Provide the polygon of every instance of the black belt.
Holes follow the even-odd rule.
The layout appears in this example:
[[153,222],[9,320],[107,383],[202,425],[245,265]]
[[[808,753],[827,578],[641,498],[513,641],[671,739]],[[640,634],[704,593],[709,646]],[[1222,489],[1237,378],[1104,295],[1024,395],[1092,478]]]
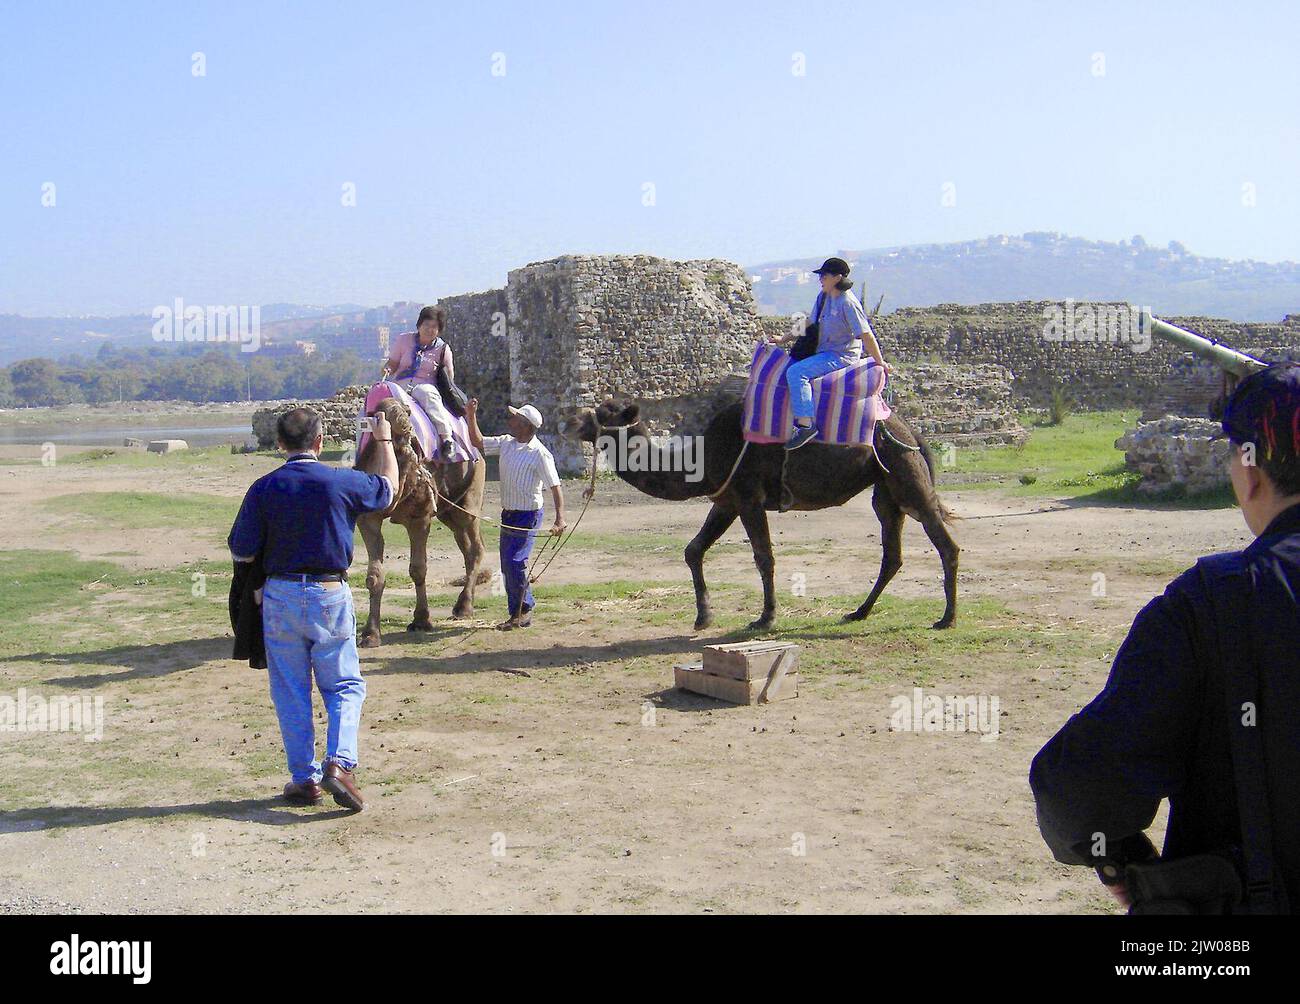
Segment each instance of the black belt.
[[290,581],[313,582],[321,582],[330,581],[347,582],[347,576],[346,572],[314,573],[298,573],[273,573],[267,576],[271,579]]

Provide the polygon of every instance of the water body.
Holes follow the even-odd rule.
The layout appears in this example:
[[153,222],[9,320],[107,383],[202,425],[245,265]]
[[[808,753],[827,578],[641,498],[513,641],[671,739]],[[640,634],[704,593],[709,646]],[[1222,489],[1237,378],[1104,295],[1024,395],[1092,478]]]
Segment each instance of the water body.
[[122,446],[125,438],[132,437],[146,442],[163,439],[183,439],[192,447],[212,446],[233,443],[241,444],[252,438],[251,425],[247,422],[238,425],[197,427],[192,426],[138,425],[121,424],[113,425],[79,424],[72,427],[65,425],[0,426],[0,445],[38,445],[48,442],[90,446]]

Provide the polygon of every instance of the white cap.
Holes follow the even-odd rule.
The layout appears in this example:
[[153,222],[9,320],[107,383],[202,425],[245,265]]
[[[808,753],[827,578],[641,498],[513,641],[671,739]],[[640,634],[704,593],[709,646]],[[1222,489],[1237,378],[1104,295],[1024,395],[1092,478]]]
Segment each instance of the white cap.
[[508,411],[512,414],[522,417],[532,425],[534,429],[540,429],[543,421],[541,414],[533,405],[526,405],[517,409],[508,405]]

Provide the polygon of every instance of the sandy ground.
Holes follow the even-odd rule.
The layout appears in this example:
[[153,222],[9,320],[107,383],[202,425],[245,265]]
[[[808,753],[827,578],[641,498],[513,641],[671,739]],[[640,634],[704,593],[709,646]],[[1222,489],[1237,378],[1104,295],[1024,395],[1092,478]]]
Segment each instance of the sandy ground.
[[[672,667],[726,630],[692,634],[689,615],[667,624],[637,618],[638,603],[618,595],[560,612],[546,608],[546,587],[566,583],[651,582],[668,594],[690,590],[680,551],[705,516],[703,503],[658,503],[616,483],[604,484],[582,527],[601,535],[654,530],[663,546],[567,550],[540,590],[541,610],[531,631],[503,633],[446,621],[448,599],[435,606],[432,636],[389,630],[384,647],[361,654],[368,683],[359,778],[371,801],[362,815],[277,804],[282,755],[263,675],[227,658],[229,638],[206,628],[193,641],[87,653],[8,667],[29,678],[35,665],[50,692],[104,696],[109,720],[102,745],[71,734],[3,736],[12,769],[23,771],[23,807],[0,807],[0,912],[614,911],[619,912],[1100,912],[1111,906],[1090,872],[1056,865],[1038,836],[1026,776],[1032,754],[1103,683],[1114,648],[1136,611],[1199,554],[1243,545],[1249,537],[1236,511],[1140,510],[1003,497],[987,490],[947,491],[944,498],[963,515],[961,596],[997,598],[1026,619],[1027,630],[1100,641],[1043,661],[1017,659],[995,649],[956,662],[925,682],[930,693],[997,695],[1002,713],[999,738],[889,731],[890,699],[910,693],[916,677],[905,658],[878,659],[871,618],[839,643],[863,672],[824,672],[806,677],[798,699],[759,707],[734,707],[672,690]],[[222,559],[221,527],[179,527],[169,533],[66,527],[40,504],[53,495],[99,491],[200,492],[238,497],[268,462],[251,456],[219,471],[163,465],[157,473],[101,465],[14,466],[17,447],[0,460],[0,547],[60,548],[142,569],[182,567],[187,560]],[[851,610],[870,587],[879,561],[879,527],[865,495],[843,509],[775,518],[779,583],[798,572],[829,613]],[[888,596],[939,599],[939,560],[918,526],[908,523],[904,566]],[[711,558],[707,573],[714,586],[758,584],[742,531],[733,528]],[[460,568],[446,534],[433,537],[430,579],[446,583]],[[753,615],[754,598],[725,592],[714,598],[719,613]],[[391,589],[385,610],[406,620],[411,594]],[[405,568],[401,533],[389,533],[391,567]],[[1097,573],[1106,576],[1106,596],[1094,596]]]

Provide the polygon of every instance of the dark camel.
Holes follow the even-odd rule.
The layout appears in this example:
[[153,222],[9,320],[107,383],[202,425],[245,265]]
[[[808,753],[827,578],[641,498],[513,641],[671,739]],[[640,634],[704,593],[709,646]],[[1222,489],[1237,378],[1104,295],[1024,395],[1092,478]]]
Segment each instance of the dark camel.
[[[873,485],[872,505],[882,526],[883,556],[877,580],[864,602],[844,619],[864,619],[902,564],[902,530],[907,515],[917,519],[938,551],[943,565],[946,608],[934,628],[947,628],[955,622],[959,548],[945,525],[956,518],[940,501],[935,489],[933,456],[927,444],[896,413],[876,427],[876,444],[881,460],[870,447],[811,443],[789,454],[785,478],[793,497],[793,509],[808,511],[842,505]],[[774,562],[767,512],[779,508],[782,464],[787,455],[782,444],[751,444],[728,485],[727,480],[744,443],[741,432],[742,402],[734,402],[712,417],[703,436],[703,478],[692,483],[668,447],[638,444],[657,459],[632,465],[650,470],[616,470],[617,476],[646,494],[671,501],[710,496],[714,503],[700,531],[685,549],[685,559],[692,573],[697,606],[696,631],[713,622],[703,568],[705,552],[739,519],[748,535],[763,586],[763,611],[750,629],[770,627],[775,615]],[[564,431],[572,438],[594,444],[601,437],[647,438],[637,405],[606,402],[597,408],[581,410],[566,422]],[[844,540],[857,540],[861,528],[845,522]],[[884,436],[882,426],[902,442],[921,448],[912,451]]]
[[[451,615],[455,618],[468,618],[473,612],[475,586],[488,577],[480,569],[485,551],[478,518],[483,500],[486,463],[422,464],[411,443],[412,429],[408,414],[398,401],[389,399],[378,404],[390,423],[399,471],[399,484],[393,503],[386,511],[360,516],[357,524],[368,554],[367,586],[370,598],[368,618],[360,640],[363,647],[377,647],[381,645],[380,612],[385,581],[383,523],[386,518],[407,528],[411,548],[409,571],[416,590],[416,608],[408,631],[432,631],[426,590],[427,542],[434,517],[451,530],[465,561],[465,581]],[[354,466],[369,473],[377,473],[378,465],[371,442]],[[435,486],[440,497],[435,511]]]

